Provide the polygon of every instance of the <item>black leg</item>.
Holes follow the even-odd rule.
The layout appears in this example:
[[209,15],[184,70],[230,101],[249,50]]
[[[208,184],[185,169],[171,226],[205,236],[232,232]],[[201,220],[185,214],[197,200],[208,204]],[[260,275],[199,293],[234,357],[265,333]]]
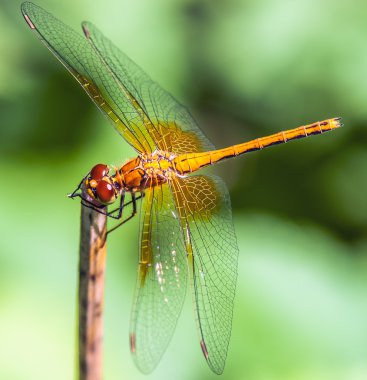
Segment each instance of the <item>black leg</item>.
[[[68,196],[72,198],[76,197],[80,197],[82,205],[91,209],[101,214],[105,215],[114,219],[118,220],[122,217],[123,208],[128,205],[133,204],[133,208],[132,215],[126,220],[121,223],[117,226],[113,228],[113,230],[124,223],[136,214],[136,201],[144,197],[144,193],[141,193],[137,198],[133,192],[132,194],[132,200],[124,204],[125,196],[125,192],[122,193],[120,197],[120,203],[119,207],[111,211],[105,211],[105,205],[97,205],[88,200],[83,198],[81,194],[75,194],[78,189]],[[118,215],[112,215],[117,212],[118,210]],[[84,179],[80,182],[83,183]]]
[[70,194],[68,194],[68,197],[73,198],[79,196],[80,196],[80,194],[76,194],[78,190],[80,190],[83,183],[87,177],[88,177],[89,173],[88,174],[84,176],[84,177],[81,181],[76,189]]
[[141,198],[143,195],[141,194],[137,199],[134,192],[130,195],[132,196],[132,200],[128,203],[132,203],[133,207],[133,209],[131,215],[127,218],[109,230],[107,231],[107,235],[118,228],[122,225],[130,220],[136,215],[137,211],[136,200]]
[[[142,193],[137,197],[135,197],[135,201],[136,201],[144,197],[144,193]],[[129,205],[133,203],[133,200],[130,201],[126,203],[125,202],[123,207],[129,206]],[[120,207],[117,208],[111,211],[111,213],[113,213],[121,209],[120,208]]]
[[[83,198],[81,202],[83,206],[87,207],[99,213],[107,216],[117,220],[121,218],[122,212],[124,205],[124,199],[125,195],[124,192],[121,196],[120,201],[120,205],[118,209],[112,211],[112,212],[104,211],[105,205],[102,205],[98,206]],[[111,214],[119,209],[118,215],[116,216]]]
[[108,216],[108,212],[106,212],[102,209],[106,206],[103,205],[99,206],[97,206],[81,197],[81,204],[86,207],[91,209],[101,214],[106,215]]
[[[122,210],[124,206],[123,201],[124,203],[124,192],[121,196],[119,208],[116,209],[110,212],[106,211],[104,211],[105,205],[101,204],[102,205],[97,205],[91,202],[84,198],[79,194],[75,194],[74,197],[80,197],[82,205],[91,209],[99,213],[115,219],[119,219],[121,218]],[[115,211],[119,210],[119,212],[117,216],[112,215]]]
[[[120,197],[120,204],[118,208],[110,212],[106,215],[112,218],[117,219],[117,220],[121,218],[123,209],[124,208],[125,192],[123,191]],[[118,210],[118,215],[116,216],[112,215]]]

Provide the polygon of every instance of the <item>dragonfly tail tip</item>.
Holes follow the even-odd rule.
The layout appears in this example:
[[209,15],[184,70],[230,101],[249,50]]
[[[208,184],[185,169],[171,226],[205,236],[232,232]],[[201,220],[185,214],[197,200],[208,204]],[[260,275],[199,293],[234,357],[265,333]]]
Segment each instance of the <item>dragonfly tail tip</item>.
[[341,117],[337,117],[333,119],[335,123],[335,126],[336,128],[343,127],[344,124],[341,122],[342,117],[341,119]]

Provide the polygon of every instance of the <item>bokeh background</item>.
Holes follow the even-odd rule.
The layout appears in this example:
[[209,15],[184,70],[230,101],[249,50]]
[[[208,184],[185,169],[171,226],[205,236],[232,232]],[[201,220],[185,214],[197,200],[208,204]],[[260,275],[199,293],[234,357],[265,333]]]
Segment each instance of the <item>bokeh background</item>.
[[[365,1],[336,2],[331,0],[220,0],[54,1],[39,0],[39,4],[76,29],[84,19],[92,21],[156,80],[188,106],[208,137],[219,147],[335,116],[343,116],[345,127],[332,133],[275,147],[218,165],[216,172],[223,176],[229,186],[240,250],[238,283],[231,343],[223,379],[274,380],[367,380],[367,30]],[[72,380],[75,372],[76,301],[80,205],[65,197],[96,162],[118,164],[134,154],[97,110],[74,80],[29,30],[20,13],[20,1],[0,0],[0,173],[0,378],[6,380]],[[129,317],[137,264],[137,219],[111,235],[109,242],[105,311],[105,376],[106,380],[147,378],[135,368],[129,353],[128,338]],[[189,296],[176,332],[165,357],[149,379],[215,379],[201,355]]]

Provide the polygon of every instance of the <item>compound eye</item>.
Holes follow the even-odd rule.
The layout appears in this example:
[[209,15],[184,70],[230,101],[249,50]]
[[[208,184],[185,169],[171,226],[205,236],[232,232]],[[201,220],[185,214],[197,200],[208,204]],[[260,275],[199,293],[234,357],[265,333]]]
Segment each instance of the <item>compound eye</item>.
[[92,169],[90,173],[92,179],[96,180],[97,181],[101,180],[102,178],[108,174],[109,169],[107,165],[101,164],[96,164]]
[[99,200],[103,203],[110,203],[114,201],[115,199],[115,191],[112,185],[106,181],[104,180],[100,180],[96,188],[96,191],[98,199]]

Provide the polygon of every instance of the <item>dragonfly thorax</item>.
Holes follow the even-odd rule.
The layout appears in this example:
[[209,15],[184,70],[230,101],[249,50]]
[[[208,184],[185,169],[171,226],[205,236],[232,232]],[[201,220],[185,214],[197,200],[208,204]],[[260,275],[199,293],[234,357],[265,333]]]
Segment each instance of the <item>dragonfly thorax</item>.
[[160,151],[156,151],[149,154],[141,154],[136,158],[129,161],[121,167],[118,172],[123,180],[123,185],[127,191],[144,191],[145,188],[158,185],[166,182],[177,174],[175,168],[173,161],[176,155],[168,152]]
[[146,178],[150,179],[153,185],[162,183],[166,182],[176,175],[177,175],[176,169],[174,164],[174,160],[176,157],[176,155],[172,153],[163,151],[158,151],[158,150],[150,154],[141,155],[142,166],[144,170]]

